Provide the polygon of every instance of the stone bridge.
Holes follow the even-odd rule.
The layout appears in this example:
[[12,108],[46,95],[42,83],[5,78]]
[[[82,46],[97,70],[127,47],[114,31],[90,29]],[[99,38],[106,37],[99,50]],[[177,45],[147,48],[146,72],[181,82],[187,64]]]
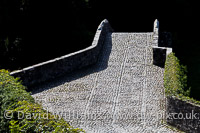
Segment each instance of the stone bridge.
[[[136,133],[165,132],[167,133],[178,132],[167,127],[164,122],[165,114],[165,102],[166,102],[163,84],[163,76],[164,68],[154,65],[154,51],[153,49],[158,47],[158,21],[156,20],[154,24],[154,31],[145,33],[120,33],[109,30],[107,31],[98,59],[96,63],[87,67],[71,72],[50,82],[35,87],[32,95],[38,103],[42,104],[44,108],[53,113],[61,116],[74,127],[78,128],[82,128],[88,133]],[[169,49],[161,48],[165,50],[170,53]],[[108,23],[106,19],[103,23]]]

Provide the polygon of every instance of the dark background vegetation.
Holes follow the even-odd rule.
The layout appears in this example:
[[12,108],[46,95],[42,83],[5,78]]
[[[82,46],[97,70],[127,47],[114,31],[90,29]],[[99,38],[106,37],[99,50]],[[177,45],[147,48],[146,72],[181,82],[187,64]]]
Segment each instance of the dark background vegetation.
[[4,68],[12,70],[21,68],[53,58],[82,49],[92,44],[91,43],[97,27],[103,19],[107,18],[116,32],[145,32],[153,30],[153,23],[156,18],[160,21],[160,31],[170,31],[173,35],[173,50],[181,61],[182,64],[187,65],[188,69],[188,74],[189,84],[192,88],[191,96],[197,99],[200,99],[200,82],[199,78],[200,72],[200,62],[199,29],[199,12],[198,1],[192,0],[169,0],[165,1],[157,0],[125,0],[121,1],[113,0],[74,0],[62,1],[32,0],[0,0],[0,68]]

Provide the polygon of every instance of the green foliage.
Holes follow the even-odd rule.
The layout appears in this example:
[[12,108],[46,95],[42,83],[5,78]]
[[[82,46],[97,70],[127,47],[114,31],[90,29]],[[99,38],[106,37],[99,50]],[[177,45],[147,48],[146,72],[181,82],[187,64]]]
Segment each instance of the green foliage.
[[26,101],[19,101],[15,106],[17,105],[17,109],[16,107],[13,111],[12,109],[12,114],[17,114],[12,116],[15,116],[11,119],[9,129],[10,127],[10,131],[17,132],[49,132],[58,133],[56,132],[63,133],[67,133],[65,132],[74,133],[83,132],[83,130],[81,129],[75,129],[70,126],[64,119],[58,119],[58,116],[53,115],[50,113],[44,110],[43,110],[41,106],[35,103],[31,103]]
[[[9,72],[5,70],[0,70],[0,110],[1,108],[0,117],[0,132],[9,132],[13,133],[24,132],[68,132],[70,133],[83,132],[82,129],[75,129],[71,127],[68,123],[56,116],[42,109],[42,107],[36,103],[34,101],[33,97],[31,97],[30,93],[26,92],[25,87],[19,82],[19,78],[15,78],[9,75]],[[9,119],[4,117],[5,113],[10,115]]]
[[175,97],[184,101],[186,101],[191,102],[191,103],[200,105],[200,101],[198,101],[190,97],[190,92],[191,88],[187,86],[187,67],[182,65],[180,65],[180,61],[179,60],[175,55],[174,53],[170,53],[167,57],[165,64],[164,80],[164,84],[165,90],[167,96],[175,96]]
[[25,100],[30,102],[34,102],[34,100],[30,95],[30,94],[26,92],[25,88],[18,80],[20,79],[16,78],[15,78],[9,75],[9,72],[5,70],[0,70],[0,109],[1,107],[0,116],[0,132],[7,132],[8,130],[9,120],[8,120],[4,118],[4,114],[5,110],[7,110],[13,103],[17,103],[19,101]]
[[173,95],[175,96],[180,95],[189,96],[190,94],[190,89],[188,89],[187,84],[187,68],[186,66],[180,65],[180,61],[179,60],[175,55],[174,53],[170,53],[167,57],[165,64],[164,81],[164,85],[166,89],[166,94],[169,95]]

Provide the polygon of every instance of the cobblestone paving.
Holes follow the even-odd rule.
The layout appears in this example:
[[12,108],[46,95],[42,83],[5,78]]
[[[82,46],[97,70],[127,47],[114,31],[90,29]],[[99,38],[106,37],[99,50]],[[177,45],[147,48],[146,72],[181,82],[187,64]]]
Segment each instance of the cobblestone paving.
[[165,127],[162,123],[165,107],[165,100],[163,84],[163,68],[152,65],[152,37],[153,33],[111,33],[108,34],[99,59],[97,64],[83,69],[67,75],[64,77],[57,79],[53,82],[41,86],[34,89],[38,91],[33,92],[33,96],[36,100],[38,102],[42,103],[43,107],[49,111],[58,114],[63,117],[66,121],[69,121],[72,126],[82,128],[89,133],[131,133],[170,132],[177,132]]

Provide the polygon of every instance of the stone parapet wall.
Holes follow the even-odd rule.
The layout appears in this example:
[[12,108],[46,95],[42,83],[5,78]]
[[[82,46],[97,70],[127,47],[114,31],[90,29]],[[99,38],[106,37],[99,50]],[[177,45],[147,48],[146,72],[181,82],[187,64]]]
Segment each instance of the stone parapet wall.
[[159,21],[157,19],[154,21],[153,32],[153,47],[152,45],[153,51],[153,64],[164,68],[166,57],[166,56],[172,52],[172,48],[170,48],[172,44],[171,43],[171,38],[170,33],[163,33],[159,31]]
[[112,28],[111,28],[109,23],[107,20],[103,20],[99,26],[97,30],[93,41],[91,46],[82,50],[69,54],[65,55],[61,57],[50,60],[42,63],[25,68],[24,69],[11,72],[10,75],[11,75],[15,77],[20,77],[23,82],[24,86],[29,86],[41,83],[45,81],[51,80],[57,77],[61,76],[65,74],[73,71],[87,66],[96,63],[100,51],[107,33],[112,32]]
[[168,124],[173,126],[179,129],[188,133],[199,133],[200,131],[200,106],[195,105],[191,103],[184,101],[181,100],[174,97],[167,96],[166,113],[166,121]]

